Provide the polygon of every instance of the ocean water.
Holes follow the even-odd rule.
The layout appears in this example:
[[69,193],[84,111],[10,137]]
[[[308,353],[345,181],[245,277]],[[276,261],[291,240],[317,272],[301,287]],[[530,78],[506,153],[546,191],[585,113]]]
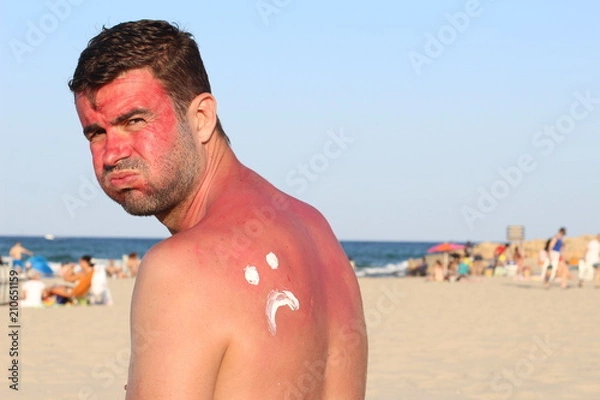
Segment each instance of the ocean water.
[[[19,236],[0,236],[0,255],[7,256],[11,247],[18,241],[37,256],[41,256],[54,263],[67,262],[75,262],[83,255],[88,254],[95,258],[121,260],[125,254],[135,252],[142,256],[155,244],[163,239],[137,238],[96,238],[74,237],[57,237],[52,240],[48,240],[43,237]],[[437,243],[423,242],[380,242],[358,241],[341,241],[341,245],[349,258],[355,262],[358,276],[397,275],[403,275],[407,265],[406,260],[423,256],[429,247]]]

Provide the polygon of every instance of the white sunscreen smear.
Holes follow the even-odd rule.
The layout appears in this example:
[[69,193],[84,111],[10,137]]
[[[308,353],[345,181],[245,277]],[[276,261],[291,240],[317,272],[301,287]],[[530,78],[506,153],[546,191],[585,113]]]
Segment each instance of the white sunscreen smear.
[[299,309],[299,302],[292,292],[285,290],[281,291],[275,290],[271,290],[268,295],[267,299],[266,308],[266,314],[268,320],[269,330],[272,335],[276,335],[276,315],[278,308],[287,305],[290,309],[294,311]]
[[278,259],[276,255],[272,252],[270,252],[270,253],[266,255],[266,260],[269,266],[273,269],[277,269],[279,265]]
[[249,284],[254,285],[258,285],[260,278],[257,270],[258,269],[254,266],[249,265],[244,268],[245,278]]

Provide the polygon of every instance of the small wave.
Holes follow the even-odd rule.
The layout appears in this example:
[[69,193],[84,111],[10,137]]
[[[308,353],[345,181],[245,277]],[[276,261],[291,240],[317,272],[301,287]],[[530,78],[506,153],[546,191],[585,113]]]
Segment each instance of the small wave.
[[386,276],[404,276],[408,267],[408,261],[403,261],[399,263],[390,263],[384,266],[380,266],[366,267],[357,269],[356,274],[359,277]]

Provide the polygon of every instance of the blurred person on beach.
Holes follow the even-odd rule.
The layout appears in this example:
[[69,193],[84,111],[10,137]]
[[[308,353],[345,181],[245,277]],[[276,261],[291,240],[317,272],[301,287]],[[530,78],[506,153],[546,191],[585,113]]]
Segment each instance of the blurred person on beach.
[[24,254],[32,256],[34,253],[22,246],[21,242],[16,242],[14,246],[13,245],[9,251],[9,255],[13,261],[13,267],[23,269],[24,267],[23,258],[22,260]]
[[517,278],[521,278],[525,276],[524,266],[525,256],[522,248],[520,244],[521,243],[515,243],[514,246],[512,258],[517,267],[516,276]]
[[127,277],[127,274],[123,271],[123,267],[119,265],[116,265],[115,261],[111,259],[106,267],[106,272],[108,277],[115,278],[123,278]]
[[64,280],[66,276],[70,275],[73,270],[75,267],[75,263],[71,263],[63,262],[59,270],[59,274],[63,279]]
[[569,264],[568,260],[561,256],[559,260],[556,276],[560,278],[560,286],[562,289],[566,289],[569,287],[568,283],[572,276],[569,268]]
[[140,264],[141,264],[141,260],[136,252],[133,252],[128,255],[127,260],[126,266],[128,273],[130,277],[136,277],[138,273]]
[[90,304],[95,305],[113,305],[112,296],[110,290],[108,287],[108,275],[106,270],[106,266],[102,264],[95,264],[93,270],[93,274],[90,286],[88,299],[89,297]]
[[92,257],[88,255],[83,255],[78,262],[81,269],[79,272],[75,272],[76,265],[72,263],[69,264],[69,270],[65,272],[63,279],[67,282],[74,284],[70,285],[53,285],[48,291],[48,297],[52,297],[56,304],[66,304],[70,302],[73,302],[76,297],[81,297],[87,294],[91,286],[94,270],[94,264],[92,261]]
[[553,238],[549,238],[546,242],[543,248],[539,250],[538,257],[538,265],[540,268],[541,273],[540,276],[542,281],[546,280],[547,270],[550,264],[549,253],[549,246],[552,239]]
[[486,267],[485,262],[483,256],[479,254],[475,254],[472,258],[471,271],[472,275],[476,276],[480,276],[483,275],[485,267]]
[[431,274],[428,276],[427,280],[429,280],[437,282],[443,282],[445,279],[444,274],[444,270],[442,262],[440,260],[436,260],[434,263]]
[[427,262],[425,257],[423,257],[420,263],[416,265],[408,271],[408,276],[414,276],[425,277],[427,276],[428,266]]
[[250,398],[365,399],[367,339],[359,285],[348,259],[324,217],[314,208],[281,192],[236,159],[217,115],[216,104],[197,46],[191,35],[164,21],[141,20],[103,29],[82,53],[69,87],[74,93],[77,112],[90,146],[95,173],[103,190],[132,215],[154,215],[173,235],[151,248],[142,261],[132,297],[131,316],[132,350],[127,387],[127,399],[246,399]]
[[452,253],[450,256],[450,260],[448,264],[445,279],[449,281],[454,281],[457,279],[458,275],[458,269],[459,265],[460,257],[457,253]]
[[464,253],[465,257],[471,258],[473,254],[473,250],[474,246],[472,242],[471,241],[467,241],[464,248]]
[[583,259],[579,263],[579,271],[578,275],[579,281],[578,286],[583,287],[583,281],[590,281],[594,280],[597,286],[599,277],[598,279],[595,275],[600,276],[600,255],[600,234],[589,241],[587,245],[586,252]]
[[29,279],[23,283],[21,290],[23,298],[19,303],[21,307],[43,307],[43,301],[48,295],[45,284],[41,281],[40,272],[32,268],[27,274]]
[[[547,248],[548,256],[547,261],[543,264],[541,277],[542,277],[545,287],[549,288],[551,283],[555,278],[557,273],[557,269],[558,269],[562,251],[564,246],[564,240],[566,233],[566,228],[561,227],[557,233],[551,238],[547,244]],[[549,265],[552,269],[549,278],[547,275],[547,269]]]
[[458,260],[457,275],[456,281],[464,280],[467,280],[469,276],[470,272],[470,258],[466,256],[464,256]]
[[494,259],[493,266],[494,264],[494,269],[498,267],[504,267],[506,263],[507,259],[507,255],[506,252],[510,245],[509,243],[505,244],[501,244],[496,247],[494,251]]

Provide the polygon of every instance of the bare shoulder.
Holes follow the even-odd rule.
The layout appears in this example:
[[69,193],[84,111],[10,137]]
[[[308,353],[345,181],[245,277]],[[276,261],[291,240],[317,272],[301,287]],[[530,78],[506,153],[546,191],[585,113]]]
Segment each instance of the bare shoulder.
[[231,335],[231,326],[225,312],[216,305],[222,303],[221,276],[216,260],[211,261],[200,245],[204,236],[196,233],[173,236],[153,247],[143,258],[137,278],[132,300],[131,319],[132,352],[127,391],[128,399],[155,398],[212,398],[221,361],[228,348]]
[[135,290],[143,293],[151,292],[153,297],[160,299],[168,299],[168,303],[183,302],[193,302],[198,304],[214,298],[214,294],[220,293],[215,288],[227,272],[224,263],[225,259],[224,254],[219,254],[219,238],[207,232],[195,229],[190,230],[173,236],[154,246],[144,257],[141,263]]

